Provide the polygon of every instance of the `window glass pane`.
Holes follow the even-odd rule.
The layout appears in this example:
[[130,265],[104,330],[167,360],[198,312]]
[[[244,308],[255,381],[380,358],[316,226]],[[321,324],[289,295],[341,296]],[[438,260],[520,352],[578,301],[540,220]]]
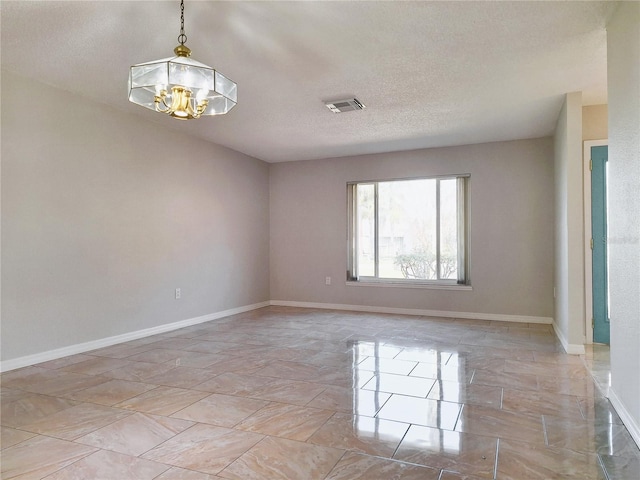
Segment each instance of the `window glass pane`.
[[465,209],[466,177],[441,177],[349,184],[349,273],[353,272],[365,281],[375,278],[392,281],[442,281],[447,284],[465,284],[469,281],[466,272],[466,246],[464,242],[466,226]]
[[375,276],[375,246],[374,242],[375,238],[374,184],[357,184],[357,263],[359,276]]
[[437,279],[436,250],[436,179],[421,179],[420,180],[398,181],[380,183],[378,192],[379,212],[378,240],[379,246],[379,278],[416,279]]
[[441,252],[440,259],[440,278],[445,279],[457,279],[458,270],[457,261],[458,246],[457,229],[457,179],[445,179],[440,181],[440,248]]

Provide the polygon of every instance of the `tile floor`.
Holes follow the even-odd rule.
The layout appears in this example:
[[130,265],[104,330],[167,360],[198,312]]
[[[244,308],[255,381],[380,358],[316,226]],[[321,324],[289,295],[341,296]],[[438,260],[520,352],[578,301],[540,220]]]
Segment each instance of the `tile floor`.
[[270,307],[5,373],[1,377],[2,436],[1,475],[3,479],[156,480],[270,479],[364,479],[369,480],[578,479],[639,480],[640,451],[603,394],[608,390],[607,350],[595,346],[582,357],[563,354],[550,326]]

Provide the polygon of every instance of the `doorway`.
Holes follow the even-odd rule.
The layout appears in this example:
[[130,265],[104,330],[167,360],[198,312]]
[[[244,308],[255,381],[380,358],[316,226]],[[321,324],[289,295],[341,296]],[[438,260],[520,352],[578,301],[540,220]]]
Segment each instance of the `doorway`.
[[610,323],[609,318],[608,257],[607,232],[607,180],[608,148],[605,142],[585,142],[585,167],[585,192],[585,217],[589,216],[589,221],[585,225],[585,234],[588,239],[588,247],[586,251],[586,264],[592,272],[586,272],[588,277],[591,281],[587,283],[586,310],[592,314],[587,316],[587,340],[596,343],[609,344]]

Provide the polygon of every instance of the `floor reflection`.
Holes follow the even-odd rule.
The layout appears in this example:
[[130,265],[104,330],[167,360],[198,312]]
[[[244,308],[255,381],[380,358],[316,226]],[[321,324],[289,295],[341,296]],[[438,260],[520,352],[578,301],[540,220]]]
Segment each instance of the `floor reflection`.
[[[389,434],[381,430],[382,420],[388,420],[435,428],[427,431],[428,436],[419,440],[420,444],[444,452],[452,453],[460,449],[460,433],[453,431],[461,409],[461,404],[474,371],[467,372],[465,359],[456,353],[427,348],[391,346],[369,341],[353,341],[349,343],[352,356],[353,382],[353,429],[355,434],[362,437],[383,437]],[[364,412],[376,411],[376,418],[368,418]],[[428,398],[432,392],[436,392],[436,398]],[[364,384],[361,380],[372,375]],[[362,392],[372,392],[367,396],[363,396]],[[451,366],[446,364],[453,359]]]

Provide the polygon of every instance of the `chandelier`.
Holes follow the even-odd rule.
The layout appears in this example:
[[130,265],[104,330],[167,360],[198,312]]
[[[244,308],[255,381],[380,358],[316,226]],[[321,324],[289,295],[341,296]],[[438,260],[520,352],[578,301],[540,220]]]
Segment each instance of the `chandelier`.
[[176,56],[130,66],[129,79],[129,101],[158,112],[164,113],[178,119],[188,119],[199,118],[204,115],[226,114],[237,104],[237,84],[212,68],[189,58],[192,51],[185,45],[187,38],[184,32],[184,0],[181,0],[181,26],[178,38],[179,45],[173,50]]

